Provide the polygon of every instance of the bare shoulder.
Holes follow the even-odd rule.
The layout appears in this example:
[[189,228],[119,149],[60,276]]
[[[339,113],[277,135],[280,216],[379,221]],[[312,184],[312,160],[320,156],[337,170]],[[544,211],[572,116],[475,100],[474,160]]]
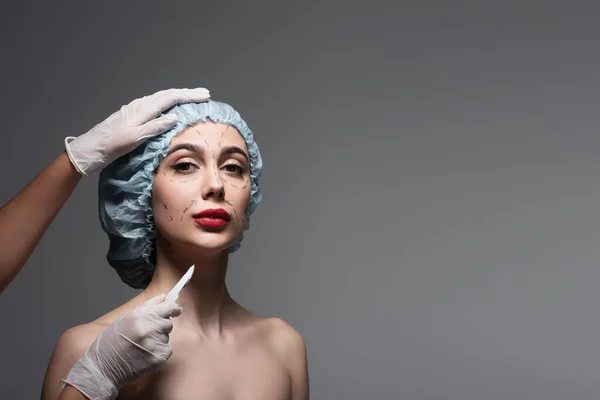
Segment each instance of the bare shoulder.
[[120,306],[103,315],[92,322],[108,326],[113,323],[122,316],[128,312],[143,304],[147,300],[149,299],[149,295],[143,292],[128,301]]
[[276,318],[269,318],[265,322],[269,346],[281,363],[286,369],[289,375],[291,384],[291,398],[295,400],[309,400],[309,378],[306,345],[304,339],[297,330],[283,320]]
[[73,366],[104,330],[121,316],[141,303],[142,299],[134,298],[121,306],[105,314],[93,321],[88,323],[79,325],[68,329],[61,335],[56,343],[51,357],[48,364],[42,390],[42,400],[52,400],[57,399],[62,389],[59,382],[66,377]]
[[95,322],[91,322],[70,328],[63,333],[58,340],[55,348],[55,352],[60,352],[66,354],[74,352],[78,353],[86,350],[106,327],[105,325]]
[[66,378],[71,368],[90,346],[106,327],[94,322],[76,326],[65,331],[58,340],[55,346],[47,368],[42,390],[42,400],[48,400],[57,399],[62,389],[60,385],[60,381]]
[[305,357],[306,349],[305,341],[299,332],[289,324],[281,319],[277,318],[268,318],[263,321],[265,336],[269,346],[283,363],[286,364],[295,360]]

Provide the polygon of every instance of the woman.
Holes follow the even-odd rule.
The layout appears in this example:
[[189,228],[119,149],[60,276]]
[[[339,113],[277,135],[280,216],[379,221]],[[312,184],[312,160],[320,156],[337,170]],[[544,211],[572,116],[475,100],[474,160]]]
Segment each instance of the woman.
[[194,275],[178,299],[184,313],[172,320],[172,331],[165,339],[172,348],[172,355],[156,374],[148,375],[118,387],[119,399],[308,399],[308,376],[304,341],[294,329],[280,319],[262,318],[245,309],[231,298],[225,283],[229,254],[240,247],[244,230],[249,227],[249,217],[261,200],[258,182],[263,164],[251,131],[233,108],[223,103],[207,101],[177,105],[165,114],[177,116],[177,125],[165,133],[150,139],[133,151],[119,158],[101,172],[99,187],[101,222],[110,239],[109,262],[126,284],[145,290],[127,303],[90,323],[72,328],[60,337],[50,362],[44,383],[43,400],[53,400],[59,397],[63,378],[69,384],[68,372],[102,332],[122,317],[171,289],[191,265],[195,265]]

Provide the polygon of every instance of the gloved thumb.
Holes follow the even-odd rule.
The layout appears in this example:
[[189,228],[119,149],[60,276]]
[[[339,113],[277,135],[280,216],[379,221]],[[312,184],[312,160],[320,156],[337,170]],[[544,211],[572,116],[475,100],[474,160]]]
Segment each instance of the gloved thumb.
[[138,141],[142,141],[158,135],[163,133],[169,130],[175,126],[177,121],[177,117],[172,114],[168,114],[158,118],[154,119],[141,126],[137,136]]
[[166,298],[166,294],[161,294],[159,295],[154,297],[146,301],[144,304],[147,305],[159,304],[163,302]]

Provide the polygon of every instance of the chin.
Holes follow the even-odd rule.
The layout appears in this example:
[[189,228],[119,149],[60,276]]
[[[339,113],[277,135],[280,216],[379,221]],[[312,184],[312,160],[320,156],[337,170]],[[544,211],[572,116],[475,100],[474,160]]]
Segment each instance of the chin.
[[224,252],[237,241],[240,235],[233,235],[225,232],[213,233],[202,232],[191,238],[189,236],[185,242],[186,247],[191,247],[196,251],[200,251],[204,253],[210,253],[214,254]]
[[176,252],[197,252],[205,254],[217,254],[227,250],[230,247],[240,238],[243,232],[236,229],[232,226],[219,231],[209,231],[195,227],[195,229],[186,229],[188,227],[180,226],[176,228],[170,227],[167,229],[158,229],[159,234],[166,243],[167,247]]

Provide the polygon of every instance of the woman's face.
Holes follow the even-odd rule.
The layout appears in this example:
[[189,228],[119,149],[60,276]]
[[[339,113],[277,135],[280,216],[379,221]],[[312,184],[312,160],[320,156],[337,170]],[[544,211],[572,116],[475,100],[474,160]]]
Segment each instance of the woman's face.
[[236,128],[224,124],[207,121],[185,129],[173,138],[167,155],[159,165],[155,173],[152,196],[152,205],[157,232],[172,245],[180,244],[215,252],[223,251],[233,244],[241,235],[245,227],[251,190],[249,157],[245,142]]

